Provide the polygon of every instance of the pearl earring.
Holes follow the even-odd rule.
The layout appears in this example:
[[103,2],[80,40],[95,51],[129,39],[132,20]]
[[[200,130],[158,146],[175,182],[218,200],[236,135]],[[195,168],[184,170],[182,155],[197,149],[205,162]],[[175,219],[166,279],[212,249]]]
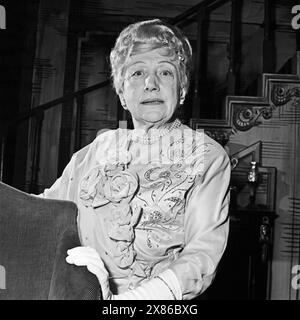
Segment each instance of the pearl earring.
[[180,105],[183,105],[185,100],[185,95],[181,94],[180,99]]
[[121,102],[122,107],[125,109],[127,109],[127,108],[125,100],[122,99]]

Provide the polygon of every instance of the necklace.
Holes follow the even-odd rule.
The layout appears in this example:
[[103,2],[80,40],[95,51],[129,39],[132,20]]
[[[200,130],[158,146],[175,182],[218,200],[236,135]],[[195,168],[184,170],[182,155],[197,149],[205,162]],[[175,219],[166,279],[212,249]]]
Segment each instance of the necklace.
[[132,134],[131,138],[132,140],[133,141],[148,145],[152,144],[157,141],[164,136],[165,136],[170,132],[175,129],[176,129],[181,126],[181,121],[178,119],[176,119],[169,128],[157,129],[152,129],[156,131],[151,131],[149,134],[145,135],[142,134],[143,130],[137,129],[132,130]]

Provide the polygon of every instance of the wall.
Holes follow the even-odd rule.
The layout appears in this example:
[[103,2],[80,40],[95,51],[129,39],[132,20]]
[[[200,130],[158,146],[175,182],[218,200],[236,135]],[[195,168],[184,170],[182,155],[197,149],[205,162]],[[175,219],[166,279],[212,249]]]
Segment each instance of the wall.
[[[50,101],[63,95],[65,68],[65,61],[67,44],[69,5],[69,0],[52,0],[54,1],[41,0],[40,4],[36,51],[33,72],[33,83],[31,109]],[[54,109],[46,111],[42,129],[39,178],[38,183],[39,187],[39,191],[52,184],[57,178],[57,159],[58,155],[60,123],[61,107],[57,107]],[[31,130],[29,136],[29,149],[27,163],[27,183],[26,187],[28,190],[32,172],[32,160],[33,150],[31,142],[35,133]]]
[[[32,82],[32,72],[35,53],[38,10],[39,0],[31,0],[20,2],[16,0],[1,1],[1,3],[6,9],[6,29],[0,31],[0,73],[1,77],[0,82],[0,126],[9,124],[16,118],[30,109]],[[27,153],[27,141],[26,136],[29,124],[25,123],[17,129],[13,126],[8,133],[5,152],[5,160],[3,170],[3,181],[18,188],[23,189],[25,181],[26,161]]]

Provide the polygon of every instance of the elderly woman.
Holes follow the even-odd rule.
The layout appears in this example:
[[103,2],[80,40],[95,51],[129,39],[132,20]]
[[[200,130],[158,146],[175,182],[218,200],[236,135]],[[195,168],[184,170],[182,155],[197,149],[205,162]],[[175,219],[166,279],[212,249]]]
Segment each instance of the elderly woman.
[[50,189],[46,189],[43,196],[74,201],[78,207],[78,229],[82,245],[68,251],[67,262],[86,267],[97,276],[101,286],[103,299],[166,299],[170,300],[191,299],[202,293],[211,283],[219,261],[226,247],[228,232],[228,215],[230,167],[229,158],[221,146],[202,132],[194,131],[175,118],[176,110],[184,101],[189,85],[189,76],[192,52],[188,40],[177,28],[167,25],[156,19],[132,24],[122,31],[110,55],[114,86],[124,108],[130,112],[134,126],[133,130],[120,129],[107,131],[101,134],[90,144],[74,155],[62,175]]

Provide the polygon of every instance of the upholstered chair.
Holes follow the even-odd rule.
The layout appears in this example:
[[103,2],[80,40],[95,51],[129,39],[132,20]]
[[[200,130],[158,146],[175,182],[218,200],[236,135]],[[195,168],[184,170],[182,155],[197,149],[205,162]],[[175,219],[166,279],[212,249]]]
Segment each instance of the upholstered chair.
[[43,199],[33,195],[28,194],[0,182],[0,265],[1,275],[0,299],[15,300],[31,299],[36,300],[78,300],[99,299],[101,290],[97,278],[84,267],[80,267],[68,264],[65,260],[67,250],[80,245],[76,224],[77,208],[74,203],[67,201]]

